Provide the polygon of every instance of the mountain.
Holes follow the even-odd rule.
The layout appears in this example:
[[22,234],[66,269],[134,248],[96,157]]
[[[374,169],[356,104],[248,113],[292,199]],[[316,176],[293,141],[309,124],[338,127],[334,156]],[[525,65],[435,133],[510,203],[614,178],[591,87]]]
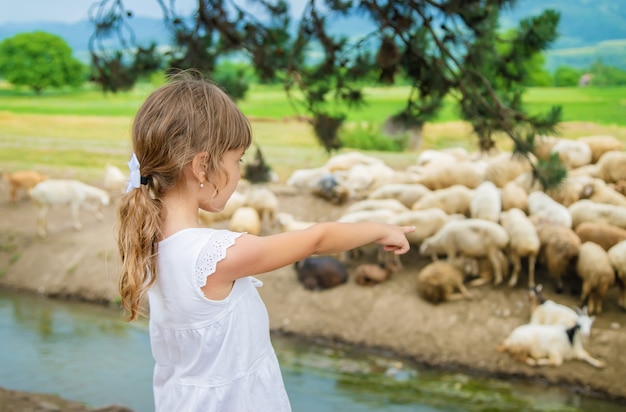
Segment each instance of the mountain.
[[[560,37],[546,53],[546,67],[551,71],[560,65],[568,65],[573,67],[586,68],[594,61],[600,59],[605,63],[626,69],[626,0],[519,0],[513,8],[505,10],[501,15],[500,24],[503,29],[514,27],[521,19],[538,14],[549,7],[561,13],[559,28]],[[88,44],[93,31],[92,23],[86,20],[75,23],[33,22],[4,24],[0,26],[0,40],[18,33],[40,30],[58,35],[66,40],[79,59],[89,62]],[[170,33],[165,29],[162,20],[135,16],[129,22],[138,44],[146,46],[153,41],[159,44],[166,45],[170,43]],[[341,19],[333,24],[333,33],[353,37],[373,31],[373,25],[361,16],[354,15]],[[115,45],[114,40],[107,45]]]

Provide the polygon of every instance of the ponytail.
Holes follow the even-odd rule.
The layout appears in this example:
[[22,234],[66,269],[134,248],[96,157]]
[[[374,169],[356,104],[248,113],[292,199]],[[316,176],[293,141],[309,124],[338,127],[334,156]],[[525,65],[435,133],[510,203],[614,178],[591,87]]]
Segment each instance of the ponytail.
[[122,263],[121,275],[119,279],[119,290],[122,306],[127,312],[125,319],[129,321],[135,320],[141,315],[145,315],[144,305],[144,299],[148,289],[155,282],[157,274],[157,248],[162,219],[162,206],[160,201],[151,197],[147,186],[142,186],[132,190],[121,197],[118,207],[118,247]]

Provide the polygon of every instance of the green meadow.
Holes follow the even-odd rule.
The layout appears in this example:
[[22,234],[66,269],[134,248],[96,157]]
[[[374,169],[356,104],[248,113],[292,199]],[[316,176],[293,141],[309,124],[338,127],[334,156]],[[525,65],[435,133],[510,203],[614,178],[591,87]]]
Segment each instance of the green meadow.
[[[154,86],[143,84],[129,92],[106,94],[94,89],[46,92],[38,96],[27,90],[13,90],[5,85],[0,87],[0,172],[34,168],[56,177],[77,177],[94,180],[99,178],[104,166],[109,163],[124,167],[130,152],[130,131],[133,115]],[[244,101],[238,102],[241,109],[252,121],[256,146],[260,146],[267,161],[284,181],[294,169],[319,166],[329,157],[317,142],[308,123],[295,120],[296,116],[305,114],[289,102],[282,87],[253,85]],[[626,88],[538,88],[528,90],[524,101],[531,114],[544,111],[555,105],[562,106],[562,121],[557,134],[564,137],[573,138],[595,134],[611,134],[626,142]],[[470,150],[476,149],[469,125],[460,121],[454,101],[450,99],[438,117],[424,127],[422,149],[461,145]],[[347,127],[366,124],[376,128],[388,117],[401,109],[408,95],[408,87],[366,88],[364,92],[367,104],[348,114]],[[414,163],[416,153],[371,152],[399,168]],[[254,154],[254,147],[248,153]]]

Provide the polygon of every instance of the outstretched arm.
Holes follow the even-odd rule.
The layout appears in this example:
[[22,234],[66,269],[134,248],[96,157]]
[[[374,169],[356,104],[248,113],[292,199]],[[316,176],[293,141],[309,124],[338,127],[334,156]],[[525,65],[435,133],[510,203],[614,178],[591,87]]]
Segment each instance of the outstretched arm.
[[304,230],[285,232],[274,235],[261,237],[252,235],[243,235],[228,249],[226,258],[219,263],[216,271],[210,278],[215,277],[224,282],[231,282],[236,278],[268,272],[293,263],[313,254],[330,254],[346,251],[373,242],[383,245],[385,250],[399,254],[403,254],[409,251],[409,244],[405,235],[416,229],[412,226],[398,226],[372,222],[350,223],[327,222],[316,224]]

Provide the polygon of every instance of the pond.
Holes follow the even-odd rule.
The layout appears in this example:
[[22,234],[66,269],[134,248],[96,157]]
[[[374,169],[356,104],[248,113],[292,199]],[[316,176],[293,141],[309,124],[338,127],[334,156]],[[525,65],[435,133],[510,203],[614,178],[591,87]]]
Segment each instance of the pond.
[[[97,407],[113,404],[124,405],[138,412],[153,411],[151,388],[152,361],[146,322],[125,323],[117,310],[91,304],[56,300],[0,289],[0,366],[0,386],[16,390],[49,393]],[[584,397],[561,388],[471,377],[463,374],[421,370],[394,359],[342,346],[323,346],[293,338],[274,335],[272,339],[277,352],[294,412],[359,411],[407,412],[458,411],[623,411],[624,406]]]

